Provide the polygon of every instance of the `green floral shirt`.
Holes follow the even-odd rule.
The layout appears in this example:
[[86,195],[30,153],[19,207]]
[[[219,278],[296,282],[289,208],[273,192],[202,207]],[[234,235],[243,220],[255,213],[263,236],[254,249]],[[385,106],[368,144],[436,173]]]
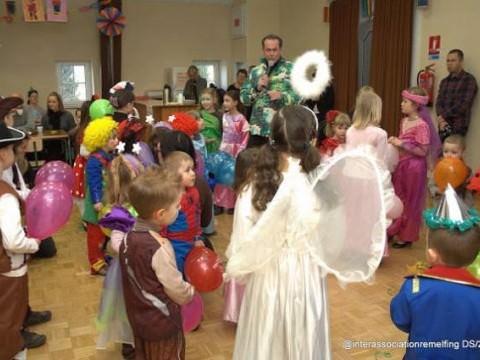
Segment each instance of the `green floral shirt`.
[[[293,65],[294,64],[282,58],[278,61],[270,71],[269,83],[266,89],[258,91],[257,86],[260,77],[268,72],[268,64],[266,59],[262,58],[260,64],[251,70],[248,81],[245,81],[241,89],[241,101],[247,106],[253,105],[250,120],[250,134],[268,137],[270,133],[270,123],[276,111],[285,106],[300,103],[301,98],[294,91],[291,85],[290,76]],[[278,91],[283,94],[279,100],[271,101],[267,91]]]

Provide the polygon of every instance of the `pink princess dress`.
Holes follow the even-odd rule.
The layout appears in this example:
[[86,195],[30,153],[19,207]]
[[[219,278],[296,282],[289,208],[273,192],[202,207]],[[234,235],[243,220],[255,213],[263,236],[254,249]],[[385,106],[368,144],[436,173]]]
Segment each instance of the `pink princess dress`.
[[401,200],[404,206],[404,210],[401,216],[394,221],[387,231],[389,236],[397,236],[399,241],[410,243],[418,240],[420,230],[422,222],[422,212],[424,208],[427,178],[427,155],[429,154],[430,136],[430,129],[428,124],[423,119],[419,118],[414,126],[404,130],[404,125],[408,118],[405,118],[401,120],[399,138],[402,142],[400,153],[399,162],[392,177],[393,186],[396,194]]
[[[223,135],[219,150],[228,153],[235,159],[240,151],[246,148],[249,136],[249,125],[245,117],[241,114],[232,115],[228,113],[223,114]],[[233,209],[235,205],[235,201],[236,197],[233,189],[229,186],[222,184],[216,184],[214,191],[214,203],[216,206],[228,209]]]

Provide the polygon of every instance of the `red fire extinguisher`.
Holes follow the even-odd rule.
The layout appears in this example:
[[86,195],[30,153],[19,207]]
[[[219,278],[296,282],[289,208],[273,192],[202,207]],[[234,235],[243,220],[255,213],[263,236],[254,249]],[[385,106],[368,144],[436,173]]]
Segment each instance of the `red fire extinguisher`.
[[434,63],[427,66],[422,70],[418,72],[417,77],[417,85],[422,88],[427,92],[429,99],[428,106],[432,106],[434,98],[434,85],[435,79],[433,66],[434,68],[435,64]]

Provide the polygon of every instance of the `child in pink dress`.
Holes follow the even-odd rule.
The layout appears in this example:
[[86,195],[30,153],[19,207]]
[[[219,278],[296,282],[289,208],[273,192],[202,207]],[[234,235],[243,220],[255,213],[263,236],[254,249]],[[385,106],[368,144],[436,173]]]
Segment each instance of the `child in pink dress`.
[[[223,132],[222,141],[220,145],[220,150],[229,154],[235,159],[241,150],[246,148],[249,136],[249,125],[245,117],[238,109],[241,104],[238,91],[230,90],[224,96],[224,108],[225,112],[223,116]],[[235,205],[235,193],[231,187],[223,184],[216,184],[214,191],[214,203],[216,207],[216,214],[223,212],[223,209],[228,209],[228,213],[233,213],[233,209]]]
[[403,248],[411,245],[418,240],[422,219],[422,211],[424,207],[427,176],[427,159],[429,155],[434,161],[440,152],[440,141],[425,106],[428,102],[428,97],[422,88],[415,87],[402,91],[403,100],[401,104],[402,112],[407,116],[401,119],[399,137],[389,137],[389,143],[397,147],[400,153],[399,163],[393,174],[392,180],[396,194],[402,201],[404,205],[404,210],[401,216],[394,221],[388,230],[389,237],[397,236],[397,240],[392,246],[396,248]]
[[[364,91],[359,93],[356,101],[356,105],[353,117],[353,125],[347,130],[346,139],[346,148],[353,148],[365,145],[370,146],[380,163],[386,167],[387,139],[387,132],[379,126],[381,120],[382,106],[382,100],[374,91]],[[393,219],[401,215],[402,209],[401,200],[395,197],[394,202],[395,205],[387,213],[388,218]],[[389,252],[388,244],[385,244],[384,257],[389,257]]]
[[356,101],[356,105],[353,117],[353,125],[347,130],[346,139],[346,147],[349,148],[357,147],[363,145],[370,145],[381,162],[384,164],[387,145],[387,132],[381,128],[379,126],[381,120],[382,106],[382,100],[376,93],[370,91],[360,93]]

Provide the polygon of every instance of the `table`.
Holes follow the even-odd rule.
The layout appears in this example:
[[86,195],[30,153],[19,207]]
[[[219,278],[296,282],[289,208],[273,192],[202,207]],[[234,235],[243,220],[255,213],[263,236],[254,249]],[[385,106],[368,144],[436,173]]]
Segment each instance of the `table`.
[[156,122],[163,121],[167,121],[169,116],[175,113],[180,112],[187,112],[193,110],[198,110],[199,108],[198,104],[185,104],[175,103],[163,104],[163,102],[159,100],[154,100],[150,99],[148,100],[137,100],[133,103],[135,107],[139,112],[141,119],[145,119],[146,115],[152,114],[156,121]]
[[32,134],[31,137],[33,139],[40,139],[45,142],[46,141],[61,141],[62,145],[62,151],[65,156],[65,160],[69,165],[73,164],[73,150],[71,147],[70,137],[66,131],[62,130],[45,130],[41,133]]

